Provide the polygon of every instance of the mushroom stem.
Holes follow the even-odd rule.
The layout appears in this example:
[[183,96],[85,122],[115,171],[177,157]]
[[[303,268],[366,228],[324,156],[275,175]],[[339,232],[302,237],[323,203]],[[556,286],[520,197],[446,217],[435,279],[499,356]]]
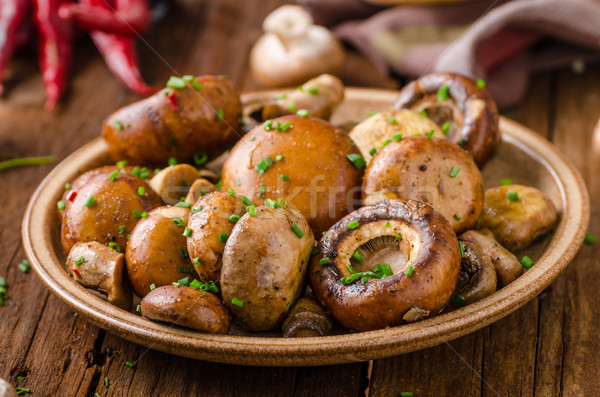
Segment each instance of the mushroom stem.
[[300,299],[288,314],[283,324],[282,328],[284,337],[311,337],[328,335],[332,327],[332,322],[330,318],[316,301],[305,297]]

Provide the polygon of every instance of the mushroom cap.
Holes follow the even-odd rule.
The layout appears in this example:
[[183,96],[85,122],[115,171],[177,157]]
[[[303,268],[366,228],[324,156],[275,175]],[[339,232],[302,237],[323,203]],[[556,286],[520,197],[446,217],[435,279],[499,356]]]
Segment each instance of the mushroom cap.
[[140,220],[131,233],[127,244],[126,255],[127,270],[132,287],[138,296],[143,297],[151,291],[152,283],[157,287],[171,284],[185,277],[195,278],[193,266],[186,249],[186,238],[183,234],[185,225],[180,226],[174,222],[175,218],[180,218],[186,224],[190,210],[182,207],[164,206],[149,212],[147,217]]
[[[363,181],[363,202],[368,205],[392,198],[412,199],[430,204],[448,220],[457,233],[474,227],[482,211],[484,190],[483,178],[472,157],[463,149],[446,139],[429,139],[418,137],[410,137],[397,142],[393,142],[377,153],[368,166]],[[459,170],[453,178],[452,172],[455,167]]]
[[[466,149],[474,158],[477,165],[483,166],[493,153],[501,138],[498,123],[498,112],[495,102],[485,88],[477,86],[475,82],[468,78],[457,74],[444,72],[427,74],[405,86],[394,104],[395,109],[409,108],[418,111],[425,111],[429,117],[440,125],[446,122],[452,122],[448,138]],[[447,100],[440,102],[438,98],[438,92],[443,86],[447,86]]]
[[[362,169],[357,169],[346,155],[360,151],[344,131],[323,120],[309,117],[305,118],[290,115],[274,119],[270,130],[266,131],[264,125],[256,126],[235,145],[223,166],[222,179],[224,189],[231,188],[238,194],[245,195],[255,203],[259,203],[268,198],[275,200],[284,198],[298,209],[307,219],[315,235],[319,234],[360,204],[359,200]],[[273,161],[261,176],[256,168],[259,163],[268,157]],[[290,128],[285,131],[276,131],[276,123],[283,125],[289,122]],[[282,156],[281,161],[275,161],[278,155]],[[282,174],[289,180],[282,180]]]
[[172,323],[204,332],[219,334],[228,334],[230,326],[230,316],[226,307],[216,295],[195,288],[184,286],[165,285],[149,292],[140,303],[142,316],[154,320]]
[[[103,169],[79,176],[82,180],[72,185],[72,191],[76,192],[75,198],[65,209],[62,220],[61,229],[61,242],[64,250],[67,255],[76,242],[97,241],[104,244],[115,243],[124,248],[127,244],[127,235],[134,227],[138,220],[132,211],[147,212],[161,205],[161,199],[144,180],[126,173],[119,173],[113,182],[108,176],[107,169]],[[94,202],[87,207],[86,203],[90,196],[94,196]],[[144,192],[141,196],[138,193],[140,188],[144,188]],[[119,228],[122,224],[126,230],[122,233]]]
[[188,164],[178,164],[176,165],[167,167],[158,172],[150,181],[149,183],[152,188],[162,199],[165,203],[173,205],[178,203],[181,197],[185,197],[188,193],[190,188],[195,181],[200,178],[200,173],[196,168]]
[[[174,109],[163,89],[152,96],[119,109],[105,120],[103,126],[103,137],[107,144],[110,155],[116,160],[126,160],[134,164],[156,165],[164,166],[172,156],[181,162],[192,160],[195,154],[203,151],[210,158],[216,157],[241,137],[238,119],[241,114],[240,96],[229,81],[215,76],[200,76],[195,79],[202,87],[202,91],[197,91],[187,84],[184,88],[179,90],[168,88],[168,92],[172,92],[178,107]],[[216,114],[220,108],[222,117]]]
[[[377,329],[401,324],[411,317],[404,318],[407,313],[419,312],[420,316],[437,314],[447,303],[456,285],[460,264],[460,256],[457,237],[446,219],[428,205],[411,200],[388,200],[372,206],[363,207],[345,217],[328,230],[319,243],[319,252],[311,261],[309,272],[311,286],[317,298],[344,327],[360,331]],[[375,263],[384,260],[390,265],[393,275],[379,279],[369,278],[366,283],[359,281],[346,285],[340,280],[351,275],[347,265],[353,262],[353,255],[359,247],[384,236],[399,237],[397,241],[398,246],[380,255],[373,255],[371,263],[365,258],[360,269],[355,263],[356,271],[372,270]],[[412,265],[411,274],[406,273]]]
[[[263,331],[272,330],[280,326],[287,311],[302,292],[311,251],[314,246],[314,237],[306,220],[299,211],[291,208],[274,208],[267,206],[258,206],[254,217],[248,212],[237,222],[227,242],[223,256],[223,263],[221,271],[221,287],[223,300],[228,306],[233,316],[248,329],[254,331]],[[241,308],[233,303],[233,298],[243,302]],[[292,229],[294,225],[301,231],[301,237]]]

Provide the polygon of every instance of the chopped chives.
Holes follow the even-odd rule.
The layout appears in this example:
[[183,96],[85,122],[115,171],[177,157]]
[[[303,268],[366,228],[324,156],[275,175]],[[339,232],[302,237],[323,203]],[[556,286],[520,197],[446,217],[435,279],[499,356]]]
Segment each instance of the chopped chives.
[[502,179],[501,181],[501,185],[504,186],[512,185],[512,180],[510,179]]
[[459,247],[460,257],[463,258],[464,258],[464,249],[463,242],[461,241],[457,242],[459,243]]
[[168,87],[173,89],[180,90],[184,88],[185,86],[185,82],[182,78],[174,76],[171,76],[166,85]]
[[255,170],[256,170],[258,174],[262,176],[268,168],[272,165],[274,161],[273,160],[270,156],[268,156],[259,161],[259,163],[255,166]]
[[265,199],[264,205],[271,207],[275,209],[279,207],[279,205],[276,201],[271,199],[267,199],[266,201]]
[[180,226],[180,227],[185,225],[185,221],[181,218],[177,217],[172,219],[173,223],[174,223],[178,226]]
[[170,166],[178,165],[177,164],[177,159],[173,157],[170,157],[168,160],[169,167]]
[[592,245],[596,242],[597,238],[595,234],[591,232],[588,232],[585,237],[584,242],[587,245]]
[[277,122],[276,130],[284,132],[291,128],[291,124],[288,122],[283,123],[285,124],[279,124],[279,122]]
[[293,112],[294,110],[295,112],[296,106],[296,105],[292,103],[291,102],[288,106],[287,104],[287,109]]
[[219,240],[224,243],[227,242],[228,238],[229,237],[227,233],[223,233],[219,235]]
[[59,210],[64,210],[66,207],[65,201],[61,200],[57,202],[57,206]]
[[181,273],[195,273],[195,270],[193,268],[183,267],[178,267],[178,272]]
[[530,257],[526,256],[524,256],[521,260],[520,262],[525,269],[530,269],[535,263]]
[[[104,382],[105,389],[106,388],[110,387],[109,386],[109,380],[106,376]],[[140,310],[140,305],[138,305],[138,311],[137,309],[138,313],[140,311],[139,308]]]
[[321,265],[325,265],[329,264],[330,260],[330,258],[326,257],[319,259],[320,266]]
[[180,249],[179,252],[181,258],[184,259],[189,259],[189,253],[187,249]]
[[350,263],[349,262],[346,266],[346,267],[351,275],[356,273]]
[[413,395],[413,393],[409,391],[405,391],[400,393],[400,397],[412,397]]
[[121,248],[120,245],[114,242],[109,242],[107,246],[117,252],[121,252]]
[[250,205],[246,207],[246,211],[251,215],[249,216],[255,216],[256,212],[256,207],[254,205]]
[[196,206],[198,207],[193,207],[191,211],[193,215],[194,214],[195,214],[201,211],[202,210],[202,206]]
[[482,79],[478,79],[476,82],[477,87],[481,89],[482,89],[486,86],[486,82]]
[[127,166],[128,162],[124,160],[120,161],[117,161],[116,164],[117,167],[123,167]]
[[353,221],[349,223],[348,224],[348,228],[352,230],[353,229],[355,229],[359,227],[359,222],[355,220],[356,221]]
[[308,89],[308,92],[313,95],[315,95],[319,93],[319,89],[315,87],[312,87]]
[[263,194],[266,190],[266,189],[265,185],[261,185],[259,189],[261,191],[259,192],[263,192]]
[[80,266],[85,260],[86,259],[82,256],[78,257],[75,261],[75,266]]
[[384,226],[385,227],[390,227],[390,222],[389,221],[385,223]]
[[275,158],[276,161],[281,161],[283,159],[283,155],[282,154],[278,154]]
[[249,206],[253,205],[253,203],[249,198],[245,196],[241,196],[240,199],[245,205]]
[[377,153],[378,150],[376,148],[372,148],[369,152],[370,155],[373,156]]
[[123,124],[118,120],[114,120],[114,125],[117,130],[123,130]]
[[200,152],[195,154],[193,160],[195,164],[195,165],[200,166],[206,163],[208,159],[208,155],[204,152]]
[[275,96],[275,99],[285,99],[287,98],[287,94],[285,93],[280,93]]
[[295,224],[293,224],[291,228],[293,232],[297,235],[298,238],[302,238],[304,235],[303,231]]
[[224,109],[219,108],[217,109],[216,110],[216,120],[218,121],[222,121],[224,119],[223,110]]
[[145,187],[141,186],[139,187],[138,188],[137,193],[139,196],[143,196],[145,193]]
[[273,121],[274,120],[266,120],[263,125],[263,129],[266,131],[270,131],[272,127]]
[[301,109],[297,111],[296,114],[301,117],[308,117],[310,113],[308,110],[304,109]]
[[377,112],[370,112],[367,116],[367,118],[369,118],[377,114]]
[[241,308],[242,306],[243,308],[243,301],[240,300],[236,298],[233,298],[231,302],[234,305]]
[[361,254],[357,251],[356,250],[352,256],[352,258],[356,260],[356,261],[360,263],[363,262],[363,258]]
[[138,166],[137,166],[131,171],[131,175],[134,176],[139,176],[141,172],[141,168]]
[[257,137],[253,136],[249,138],[249,141],[254,141],[256,138]]
[[397,124],[397,121],[395,117],[391,115],[387,115],[386,118],[389,123],[393,125]]
[[445,122],[442,126],[442,132],[446,135],[447,135],[451,127],[451,126],[450,122]]
[[[402,135],[403,134],[399,133],[395,135],[394,134],[393,139],[397,142],[399,141],[402,140]],[[376,151],[376,149],[371,149],[374,150]]]
[[120,233],[124,233],[126,230],[126,226],[124,225],[120,225],[119,227],[119,231]]
[[463,218],[459,215],[456,215],[455,213],[454,218],[455,220],[459,221]]
[[141,305],[137,305],[136,310],[136,312],[141,312]]
[[95,200],[96,200],[94,196],[90,195],[91,196],[88,196],[84,203],[85,206],[89,208],[90,207],[94,204]]
[[[145,167],[144,166],[141,170],[139,177],[142,179],[148,179],[150,175],[147,168]],[[160,172],[160,169],[157,171]],[[156,170],[155,172],[157,173]]]
[[314,247],[312,251],[311,252],[311,256],[313,256],[319,253],[320,252],[318,247]]
[[390,139],[386,140],[382,143],[381,149],[382,148],[386,146],[390,143],[391,143],[392,140]]
[[365,166],[366,166],[366,162],[362,156],[359,154],[354,153],[346,155],[346,156],[350,162],[352,162],[355,167],[355,168],[359,169]]
[[129,361],[126,361],[125,364],[127,367],[131,368],[133,367],[133,363]]
[[424,117],[428,117],[428,115],[426,111],[426,109],[425,111],[424,109],[420,111],[419,114]]
[[507,195],[508,200],[511,201],[517,201],[519,200],[519,196],[517,192],[508,192]]
[[234,196],[235,195],[235,191],[231,188],[229,188],[228,191],[227,191],[230,196]]
[[197,266],[201,265],[202,263],[199,257],[197,257],[192,260],[192,263]]
[[399,241],[402,239],[402,235],[399,233],[397,233],[395,237],[396,240]]
[[289,177],[285,176],[287,175],[282,174],[281,173],[280,178],[285,181],[289,181]]
[[187,208],[191,208],[192,206],[192,204],[184,201],[180,201],[174,206],[178,207]]
[[448,85],[442,85],[437,92],[437,98],[438,102],[443,102],[447,100],[448,99],[449,87]]
[[109,179],[112,181],[115,181],[118,176],[119,172],[120,171],[116,170],[114,171],[109,175]]
[[414,268],[412,265],[408,267],[405,273],[408,276],[406,277],[411,277],[413,273],[414,269]]
[[458,308],[464,306],[466,303],[465,299],[460,295],[457,295],[451,299],[451,303],[454,304],[452,305]]
[[6,280],[5,278],[0,276],[0,287],[6,287],[7,285]]
[[215,186],[217,189],[218,190],[220,191],[222,184],[222,179],[219,179],[219,180]]
[[283,198],[278,198],[277,200],[277,204],[281,207],[285,209],[287,209],[287,201]]
[[435,133],[435,130],[432,129],[427,135],[427,139],[431,140],[433,137]]
[[183,236],[188,237],[190,237],[192,233],[192,229],[189,227],[187,227],[184,229]]
[[459,172],[460,171],[460,167],[456,166],[454,166],[449,174],[450,177],[455,178]]
[[241,218],[240,215],[239,215],[234,214],[230,216],[229,219],[230,222],[235,223]]
[[154,283],[152,284],[151,284],[149,288],[150,288],[151,291],[155,289],[156,287]]

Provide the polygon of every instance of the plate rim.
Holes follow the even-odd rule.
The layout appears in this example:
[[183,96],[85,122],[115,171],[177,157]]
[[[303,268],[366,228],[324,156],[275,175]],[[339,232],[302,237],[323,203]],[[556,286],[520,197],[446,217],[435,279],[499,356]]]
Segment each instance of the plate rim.
[[[135,343],[176,355],[222,363],[262,366],[302,366],[338,364],[384,358],[437,345],[483,328],[521,307],[550,284],[575,256],[582,244],[589,222],[590,212],[589,199],[585,183],[576,168],[553,144],[529,129],[501,116],[500,123],[503,139],[518,147],[543,165],[551,174],[560,192],[563,204],[560,222],[550,242],[534,267],[508,286],[481,300],[458,310],[415,323],[372,331],[330,336],[292,339],[288,338],[205,334],[148,321],[135,314],[123,311],[94,296],[70,278],[56,258],[49,239],[34,238],[44,235],[44,228],[52,227],[49,212],[56,207],[56,197],[45,193],[65,183],[56,181],[55,177],[73,172],[71,163],[84,163],[85,158],[96,157],[106,152],[107,148],[101,137],[97,138],[73,152],[53,169],[42,181],[29,200],[22,223],[22,236],[26,254],[35,272],[49,290],[71,308],[102,328]],[[392,103],[400,91],[346,87],[345,98],[387,100]],[[259,99],[283,90],[253,92],[242,95],[243,101]]]

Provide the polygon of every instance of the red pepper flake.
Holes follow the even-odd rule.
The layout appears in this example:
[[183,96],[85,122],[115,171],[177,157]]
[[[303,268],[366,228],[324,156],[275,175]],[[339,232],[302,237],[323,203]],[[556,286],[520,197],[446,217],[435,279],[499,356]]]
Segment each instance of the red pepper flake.
[[66,195],[66,199],[69,201],[73,202],[76,196],[77,196],[77,192],[72,190]]
[[79,278],[82,278],[79,272],[76,268],[72,268],[73,273]]
[[175,95],[175,92],[171,90],[167,96],[167,100],[168,99],[171,106],[171,108],[173,111],[177,110],[179,106],[178,105]]
[[101,288],[97,288],[97,291],[102,294],[106,296],[108,296],[108,294],[107,290]]

